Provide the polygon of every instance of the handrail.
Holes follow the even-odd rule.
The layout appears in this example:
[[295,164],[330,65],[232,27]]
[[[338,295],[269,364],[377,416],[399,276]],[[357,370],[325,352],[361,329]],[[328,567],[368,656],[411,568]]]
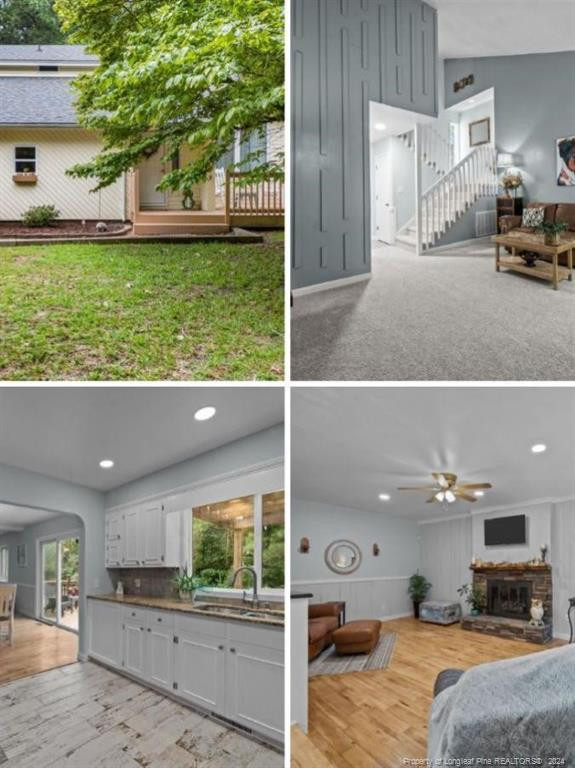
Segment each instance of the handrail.
[[497,190],[496,159],[495,147],[483,146],[474,149],[422,194],[420,202],[421,210],[421,231],[419,235],[421,247],[428,248],[434,245],[436,241],[476,200],[485,195],[496,194]]
[[277,215],[283,215],[285,211],[285,192],[283,180],[270,179],[238,185],[237,180],[244,178],[247,173],[227,170],[226,175],[226,216],[237,214],[250,216]]

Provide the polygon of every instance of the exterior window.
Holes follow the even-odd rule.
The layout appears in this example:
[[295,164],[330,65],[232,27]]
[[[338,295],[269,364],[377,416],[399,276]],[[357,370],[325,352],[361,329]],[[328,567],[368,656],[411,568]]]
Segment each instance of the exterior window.
[[40,72],[55,72],[59,71],[59,66],[55,65],[39,65],[38,70]]
[[172,169],[173,171],[180,170],[181,167],[180,152],[181,151],[177,150],[172,154],[171,161]]
[[15,171],[17,174],[22,173],[36,173],[36,147],[15,147]]
[[9,576],[9,549],[6,545],[0,548],[0,582],[8,582]]
[[284,588],[284,492],[280,491],[266,494],[262,498],[262,588]]
[[[284,585],[284,491],[240,497],[193,508],[191,512],[189,548],[193,575],[206,587],[230,588],[233,575],[241,566],[253,567],[258,577],[258,585],[264,589],[282,589]],[[250,572],[242,572],[238,576],[234,586],[238,589],[251,589],[253,581]]]
[[254,131],[246,137],[242,135],[240,147],[240,161],[244,161],[246,158],[254,153],[260,153],[251,157],[249,161],[242,164],[239,170],[244,172],[255,168],[265,163],[267,159],[267,132],[265,128],[262,130]]

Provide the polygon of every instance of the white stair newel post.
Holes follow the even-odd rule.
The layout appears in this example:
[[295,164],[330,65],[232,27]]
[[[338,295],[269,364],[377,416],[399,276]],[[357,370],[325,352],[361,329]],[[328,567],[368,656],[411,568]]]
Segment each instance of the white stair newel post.
[[421,255],[422,249],[422,141],[421,130],[422,126],[416,123],[414,131],[415,153],[415,204],[416,208],[415,212],[416,216],[416,256]]

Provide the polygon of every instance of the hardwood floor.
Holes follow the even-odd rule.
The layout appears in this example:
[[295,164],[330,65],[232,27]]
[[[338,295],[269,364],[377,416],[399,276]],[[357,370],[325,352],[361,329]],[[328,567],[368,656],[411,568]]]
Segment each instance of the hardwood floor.
[[93,663],[74,664],[0,686],[0,763],[3,768],[168,768],[282,768],[284,759],[282,755],[157,693]]
[[318,750],[333,768],[398,768],[405,765],[405,758],[426,758],[427,725],[435,678],[440,671],[449,667],[466,669],[481,663],[538,652],[563,643],[558,641],[542,646],[462,630],[459,624],[443,627],[406,618],[383,623],[383,632],[397,633],[396,644],[390,666],[384,670],[312,678],[309,690],[309,737],[296,738],[292,745],[292,768],[306,766],[305,746],[308,741]]
[[15,621],[13,644],[11,646],[5,641],[0,641],[0,684],[76,662],[78,651],[78,638],[74,633],[29,619],[17,617]]

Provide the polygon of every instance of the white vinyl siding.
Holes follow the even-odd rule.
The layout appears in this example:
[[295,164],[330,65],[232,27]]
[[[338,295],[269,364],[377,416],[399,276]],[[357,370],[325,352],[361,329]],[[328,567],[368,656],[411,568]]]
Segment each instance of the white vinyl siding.
[[[124,181],[120,180],[111,186],[94,193],[90,191],[96,186],[96,180],[72,178],[65,173],[71,166],[91,160],[101,150],[101,144],[96,136],[78,128],[0,128],[0,221],[18,221],[31,206],[54,205],[60,212],[60,218],[66,220],[122,220],[124,216]],[[35,148],[35,163],[38,179],[36,184],[18,184],[13,181],[17,148]]]

